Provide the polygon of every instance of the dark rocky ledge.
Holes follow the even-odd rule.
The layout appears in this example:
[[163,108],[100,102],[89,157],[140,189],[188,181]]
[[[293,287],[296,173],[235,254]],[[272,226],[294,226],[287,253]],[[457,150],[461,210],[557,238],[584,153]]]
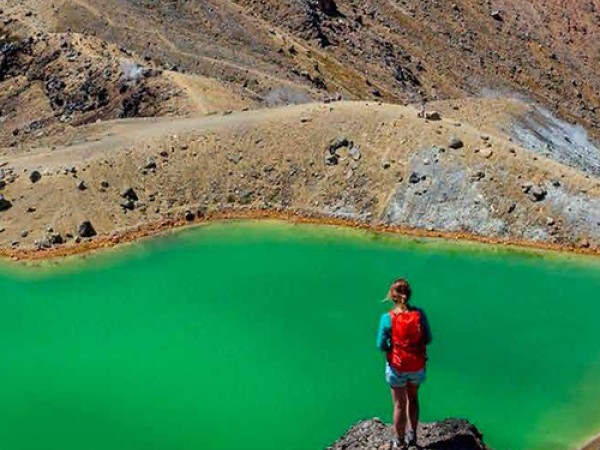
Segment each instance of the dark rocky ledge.
[[[482,435],[476,427],[466,420],[460,419],[447,419],[436,423],[423,424],[419,427],[418,434],[419,449],[424,450],[488,450],[483,441]],[[376,418],[355,424],[343,437],[326,450],[356,450],[360,449],[377,450],[390,450],[393,434],[391,426]],[[411,447],[412,450],[418,447]]]

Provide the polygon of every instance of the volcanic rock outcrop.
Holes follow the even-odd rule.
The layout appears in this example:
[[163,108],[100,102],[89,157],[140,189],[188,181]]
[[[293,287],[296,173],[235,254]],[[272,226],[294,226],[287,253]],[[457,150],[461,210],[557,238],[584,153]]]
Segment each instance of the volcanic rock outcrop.
[[[449,419],[439,422],[421,424],[417,433],[417,440],[420,450],[488,450],[483,441],[483,437],[477,428],[466,420],[458,419]],[[347,433],[327,450],[392,450],[391,442],[393,437],[392,427],[377,419],[373,419],[358,423],[350,429]],[[418,449],[414,445],[411,449]]]
[[0,117],[2,121],[0,136],[11,146],[65,130],[67,125],[74,126],[110,119],[166,115],[183,93],[176,85],[163,76],[161,70],[142,65],[129,55],[96,39],[70,33],[24,35],[14,34],[0,27]]

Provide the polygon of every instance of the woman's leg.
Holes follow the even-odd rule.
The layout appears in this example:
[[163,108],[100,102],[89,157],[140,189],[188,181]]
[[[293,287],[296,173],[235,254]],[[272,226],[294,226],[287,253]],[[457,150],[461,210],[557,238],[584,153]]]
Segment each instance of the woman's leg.
[[420,415],[420,409],[418,392],[419,390],[419,385],[415,385],[408,383],[406,388],[406,392],[408,407],[408,415],[410,427],[416,433],[419,421]]
[[404,442],[404,438],[407,424],[407,387],[396,388],[392,387],[391,389],[394,408],[393,415],[394,427],[397,437],[400,442]]

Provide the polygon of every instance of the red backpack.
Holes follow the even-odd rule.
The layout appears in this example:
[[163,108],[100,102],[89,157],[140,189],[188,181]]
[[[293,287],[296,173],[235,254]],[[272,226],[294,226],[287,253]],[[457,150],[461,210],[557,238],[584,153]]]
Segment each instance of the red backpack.
[[414,372],[419,371],[425,368],[426,360],[426,347],[423,343],[424,339],[421,321],[421,313],[417,310],[411,310],[399,313],[392,310],[390,313],[392,327],[391,334],[391,349],[387,354],[387,358],[388,362],[393,369],[398,372]]

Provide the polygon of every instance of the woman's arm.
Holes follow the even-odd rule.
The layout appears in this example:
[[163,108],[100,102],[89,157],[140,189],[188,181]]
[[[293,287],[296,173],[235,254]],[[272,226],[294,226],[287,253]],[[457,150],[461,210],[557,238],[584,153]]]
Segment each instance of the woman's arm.
[[383,314],[380,320],[379,327],[377,335],[377,348],[382,351],[386,352],[391,349],[391,320],[389,314]]
[[422,330],[423,330],[423,344],[425,345],[429,345],[432,341],[432,335],[430,325],[427,316],[423,310],[419,309],[420,313]]

